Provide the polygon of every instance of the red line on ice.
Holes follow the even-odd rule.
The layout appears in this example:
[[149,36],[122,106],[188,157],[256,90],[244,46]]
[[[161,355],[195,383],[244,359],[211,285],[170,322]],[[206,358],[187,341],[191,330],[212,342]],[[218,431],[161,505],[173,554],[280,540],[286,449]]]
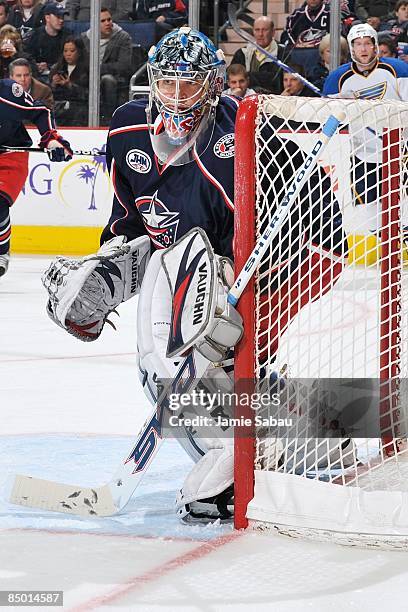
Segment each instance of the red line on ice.
[[161,578],[167,574],[193,562],[203,558],[222,547],[242,536],[243,531],[237,531],[230,534],[218,538],[215,540],[204,543],[191,551],[182,554],[144,573],[129,579],[124,583],[116,587],[106,594],[95,597],[84,603],[69,609],[69,612],[85,612],[93,610],[100,606],[108,604],[131,592],[135,591]]

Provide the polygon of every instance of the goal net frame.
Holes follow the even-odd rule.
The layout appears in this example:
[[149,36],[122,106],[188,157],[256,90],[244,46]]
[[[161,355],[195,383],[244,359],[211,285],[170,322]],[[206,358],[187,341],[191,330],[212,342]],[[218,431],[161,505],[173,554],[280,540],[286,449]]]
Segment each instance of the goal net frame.
[[[383,154],[383,169],[381,195],[381,255],[379,263],[381,302],[379,318],[380,342],[378,347],[381,402],[380,407],[381,439],[385,454],[391,456],[398,453],[399,442],[396,438],[397,433],[392,422],[393,411],[398,410],[401,341],[400,336],[401,314],[400,291],[402,259],[400,216],[401,136],[403,125],[395,126],[391,124],[382,132]],[[277,108],[283,109],[282,97],[261,95],[248,97],[241,102],[236,122],[235,141],[235,208],[234,259],[236,274],[241,270],[255,245],[257,236],[256,200],[260,197],[258,175],[259,152],[257,148],[257,130],[267,103],[276,101]],[[251,424],[241,428],[235,438],[234,480],[235,484],[235,527],[239,529],[248,527],[247,508],[254,496],[255,478],[255,426]],[[256,351],[256,274],[251,279],[239,302],[238,308],[244,320],[244,336],[235,350],[235,380],[255,380],[257,376],[254,356]],[[316,116],[313,121],[323,124],[329,113],[339,107],[346,107],[353,112],[353,101],[325,100],[324,104],[329,109],[324,116]],[[238,405],[236,416],[253,420],[253,411],[247,405]],[[291,102],[287,105],[309,105],[309,110],[322,99],[299,99]],[[408,524],[406,532],[408,542]]]

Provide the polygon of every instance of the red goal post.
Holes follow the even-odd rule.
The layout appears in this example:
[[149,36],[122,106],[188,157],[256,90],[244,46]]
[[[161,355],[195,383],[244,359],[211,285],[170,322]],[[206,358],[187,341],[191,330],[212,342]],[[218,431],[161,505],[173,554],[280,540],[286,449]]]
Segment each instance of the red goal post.
[[[406,137],[404,127],[408,125],[407,105],[396,101],[338,100],[260,95],[243,100],[237,115],[235,142],[235,207],[234,258],[237,273],[242,269],[272,211],[282,198],[303,154],[307,153],[329,115],[341,111],[347,113],[343,128],[332,140],[279,235],[239,301],[239,308],[244,320],[245,335],[235,352],[235,380],[254,381],[254,389],[268,381],[272,372],[285,372],[284,377],[294,382],[296,401],[286,388],[284,403],[273,416],[294,416],[296,423],[289,433],[255,426],[237,429],[235,440],[235,527],[247,527],[249,518],[254,525],[315,537],[336,533],[369,544],[388,538],[408,538],[408,467],[405,442],[407,423],[403,380],[407,372],[408,307],[403,242],[407,202]],[[308,417],[299,409],[298,388],[310,404],[312,381],[337,381],[364,380],[371,386],[369,412],[377,415],[369,438],[310,437],[311,425],[320,427],[323,415]],[[379,492],[384,500],[383,515],[396,513],[395,494],[402,499],[397,508],[403,520],[370,520]],[[345,515],[340,523],[329,511],[323,518],[315,507],[332,496]],[[349,512],[351,498],[367,508],[367,512]],[[254,411],[247,406],[237,406],[238,416],[254,417]],[[294,510],[306,496],[304,516]]]

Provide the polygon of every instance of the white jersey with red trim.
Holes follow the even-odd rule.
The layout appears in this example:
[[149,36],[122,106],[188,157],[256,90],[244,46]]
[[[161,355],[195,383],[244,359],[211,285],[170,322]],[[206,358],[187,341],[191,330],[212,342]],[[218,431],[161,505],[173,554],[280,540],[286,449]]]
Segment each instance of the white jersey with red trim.
[[32,97],[25,91],[21,85],[10,79],[2,79],[0,82],[0,145],[8,146],[23,147],[28,147],[33,143],[22,122],[23,120],[27,120],[36,125],[42,137],[56,129],[55,122],[52,114],[46,106],[38,101],[34,101]]
[[194,227],[201,227],[206,233],[216,253],[232,257],[234,172],[234,129],[238,100],[224,95],[218,104],[214,129],[208,145],[204,152],[192,162],[181,166],[161,165],[153,150],[146,121],[146,100],[132,101],[118,108],[112,119],[108,137],[107,158],[114,189],[113,207],[110,219],[102,234],[102,243],[116,235],[126,235],[129,239],[148,234],[155,248],[166,248]]

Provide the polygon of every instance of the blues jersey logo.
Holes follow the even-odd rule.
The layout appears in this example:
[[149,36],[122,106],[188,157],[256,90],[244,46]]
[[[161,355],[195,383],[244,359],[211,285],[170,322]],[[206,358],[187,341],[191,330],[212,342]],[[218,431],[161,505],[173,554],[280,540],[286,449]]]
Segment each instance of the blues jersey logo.
[[169,211],[165,205],[157,198],[157,191],[151,196],[143,196],[136,199],[135,203],[142,218],[149,236],[156,248],[167,248],[177,240],[177,230],[179,222],[179,213]]
[[387,87],[387,82],[382,82],[357,91],[353,92],[356,99],[370,99],[372,100],[381,99],[384,97]]
[[131,149],[126,156],[126,162],[129,167],[133,170],[139,173],[146,174],[150,171],[152,165],[150,157],[142,151],[138,149]]

